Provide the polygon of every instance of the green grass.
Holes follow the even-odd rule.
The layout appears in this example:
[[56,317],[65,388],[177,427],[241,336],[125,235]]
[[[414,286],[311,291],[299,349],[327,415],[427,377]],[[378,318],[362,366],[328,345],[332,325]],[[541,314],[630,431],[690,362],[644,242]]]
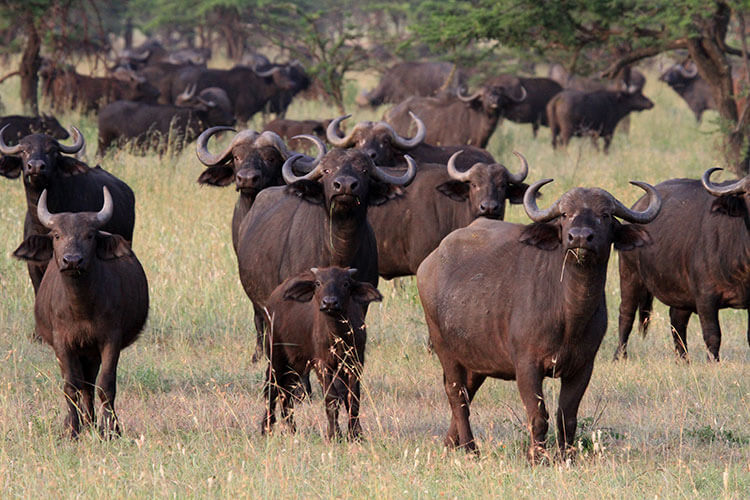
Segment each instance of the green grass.
[[[125,431],[121,439],[105,443],[88,431],[75,443],[61,437],[64,404],[59,371],[50,347],[29,341],[33,326],[33,296],[25,265],[9,256],[21,240],[25,203],[21,181],[0,179],[0,494],[4,498],[256,497],[435,498],[748,498],[750,494],[750,354],[746,340],[747,322],[745,311],[722,310],[722,363],[708,364],[696,317],[689,328],[690,365],[674,361],[666,307],[657,305],[648,337],[632,336],[628,362],[612,363],[619,301],[616,254],[611,261],[608,285],[609,327],[579,413],[580,456],[576,463],[530,468],[524,457],[528,440],[523,407],[513,382],[487,381],[472,406],[472,423],[482,455],[478,460],[443,448],[442,441],[450,417],[438,360],[425,349],[427,334],[413,279],[380,283],[385,300],[370,307],[362,411],[365,440],[360,443],[326,443],[325,418],[320,396],[297,407],[298,434],[280,432],[266,439],[260,435],[262,365],[249,363],[254,346],[251,305],[240,287],[230,235],[230,221],[236,194],[232,188],[200,187],[195,181],[202,169],[191,146],[176,157],[138,157],[125,153],[110,153],[101,164],[133,187],[138,201],[134,248],[148,275],[152,302],[148,324],[139,341],[123,352],[119,368],[117,408]],[[577,184],[604,187],[629,205],[643,193],[626,182],[633,179],[656,183],[672,177],[696,177],[717,161],[714,114],[708,113],[699,127],[685,104],[651,73],[645,92],[657,104],[653,110],[633,115],[629,135],[616,134],[609,157],[593,151],[588,140],[574,140],[566,152],[552,152],[547,128],[533,141],[530,127],[503,122],[488,147],[498,160],[516,166],[512,148],[525,153],[531,165],[529,180],[553,177],[556,181],[544,189],[543,205]],[[317,102],[294,102],[289,118],[333,117],[336,110]],[[76,124],[85,133],[92,162],[96,139],[96,120],[73,113],[61,117],[63,125]],[[0,88],[7,114],[19,112],[17,79],[8,79]],[[559,382],[548,380],[544,387],[549,409],[555,411]],[[367,112],[351,106],[357,120],[378,118],[386,108]],[[508,209],[510,221],[527,222],[521,207]]]

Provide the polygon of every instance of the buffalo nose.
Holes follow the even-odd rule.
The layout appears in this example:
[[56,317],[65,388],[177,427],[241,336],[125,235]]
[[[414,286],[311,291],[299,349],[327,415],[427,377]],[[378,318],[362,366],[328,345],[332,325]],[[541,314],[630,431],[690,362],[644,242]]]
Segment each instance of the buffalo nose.
[[82,256],[73,254],[65,254],[62,258],[62,262],[65,268],[72,268],[74,269],[80,267],[82,260]]
[[339,302],[338,298],[334,296],[324,296],[321,301],[321,305],[320,310],[340,310]]
[[244,184],[254,185],[258,182],[260,178],[260,174],[258,172],[246,171],[241,171],[237,173],[237,179]]
[[333,187],[336,193],[350,193],[354,191],[358,186],[359,181],[355,178],[350,176],[341,176],[333,181]]
[[42,160],[37,160],[39,159],[35,160],[28,160],[27,164],[32,173],[35,173],[40,171],[44,169],[46,166],[45,162]]
[[377,152],[374,150],[371,149],[367,151],[368,156],[372,159],[375,160],[377,157]]
[[489,200],[480,203],[479,208],[481,214],[492,214],[497,212],[500,206],[496,200]]
[[573,246],[579,246],[585,243],[589,243],[593,241],[594,235],[594,230],[588,227],[574,227],[569,230],[568,235],[568,242]]

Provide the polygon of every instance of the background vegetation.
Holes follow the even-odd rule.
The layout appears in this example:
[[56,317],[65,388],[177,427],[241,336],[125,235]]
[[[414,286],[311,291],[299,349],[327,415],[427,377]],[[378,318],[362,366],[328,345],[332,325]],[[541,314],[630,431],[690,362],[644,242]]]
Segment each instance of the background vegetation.
[[[133,187],[138,201],[134,248],[148,274],[152,303],[148,324],[139,341],[122,353],[119,370],[117,406],[124,430],[123,438],[103,443],[95,433],[84,433],[76,443],[61,437],[64,402],[59,371],[50,347],[30,341],[33,324],[33,294],[24,264],[10,257],[21,240],[25,200],[21,181],[0,180],[0,494],[4,498],[134,497],[367,498],[747,498],[750,487],[750,355],[746,339],[747,319],[745,311],[722,310],[722,363],[708,363],[696,317],[688,330],[691,364],[675,362],[666,308],[658,304],[649,336],[632,336],[629,361],[613,363],[619,300],[616,254],[611,261],[607,291],[610,325],[579,413],[580,456],[576,463],[531,468],[523,457],[528,441],[523,407],[514,382],[487,382],[472,405],[472,422],[481,452],[479,459],[444,449],[442,442],[450,418],[438,360],[425,349],[427,334],[413,278],[379,284],[386,300],[370,307],[362,412],[365,440],[357,443],[324,442],[325,417],[318,386],[314,400],[297,406],[298,434],[279,432],[268,438],[260,436],[262,364],[250,364],[254,343],[250,304],[239,283],[229,230],[235,190],[201,187],[195,181],[202,169],[191,146],[177,156],[160,158],[111,152],[101,164]],[[490,141],[489,150],[499,160],[515,167],[514,148],[524,153],[531,163],[530,181],[552,176],[556,181],[544,190],[545,204],[574,185],[601,186],[631,204],[642,192],[626,183],[630,178],[655,183],[673,177],[696,177],[717,162],[717,113],[709,112],[700,126],[677,95],[657,79],[659,66],[646,71],[649,79],[644,92],[656,103],[655,109],[632,116],[629,135],[616,134],[609,157],[593,151],[588,140],[574,140],[566,152],[552,153],[548,128],[534,141],[529,127],[503,122]],[[353,83],[345,88],[345,107],[358,120],[380,118],[384,109],[359,111],[352,103],[357,89],[374,85],[372,76],[352,72]],[[334,106],[296,99],[287,115],[291,118],[325,118],[338,114]],[[95,118],[72,113],[59,117],[66,127],[74,124],[84,130],[90,153],[97,134]],[[0,87],[8,114],[20,112],[18,80],[8,79]],[[551,410],[556,407],[558,382],[547,380],[544,391]],[[508,209],[508,220],[526,223],[526,217],[518,206]],[[3,70],[10,71],[18,61],[11,58]],[[250,126],[258,128],[263,119],[259,115]]]

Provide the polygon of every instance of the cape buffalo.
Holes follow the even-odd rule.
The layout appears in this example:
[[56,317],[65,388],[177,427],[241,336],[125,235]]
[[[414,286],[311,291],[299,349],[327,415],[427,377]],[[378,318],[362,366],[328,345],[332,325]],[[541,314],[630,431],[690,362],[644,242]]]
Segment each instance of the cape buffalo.
[[412,96],[435,96],[441,90],[456,92],[465,82],[466,76],[464,71],[447,62],[403,62],[390,67],[383,73],[377,87],[369,92],[363,91],[356,98],[357,104],[361,106],[376,106],[386,103],[398,103]]
[[79,433],[82,415],[84,424],[94,423],[94,395],[95,387],[103,406],[99,431],[106,437],[121,433],[115,412],[116,372],[120,351],[135,341],[146,320],[149,304],[147,278],[129,243],[121,236],[101,231],[114,215],[113,199],[104,185],[102,209],[98,212],[64,213],[51,214],[47,206],[47,191],[42,191],[36,212],[38,220],[51,233],[28,235],[14,253],[17,258],[47,266],[35,302],[36,333],[47,343],[52,346],[61,369],[64,381],[63,389],[68,409],[65,427],[74,439]]
[[506,199],[511,203],[521,203],[528,185],[523,183],[528,173],[528,164],[523,156],[515,152],[521,162],[521,170],[515,175],[502,165],[495,163],[477,163],[462,172],[457,166],[457,159],[461,154],[460,150],[449,159],[447,169],[444,165],[419,164],[419,174],[403,194],[387,204],[369,208],[368,219],[375,233],[378,249],[378,272],[385,279],[415,274],[419,265],[429,253],[435,249],[443,238],[456,229],[467,226],[477,217],[504,219]]
[[500,112],[500,117],[518,123],[528,123],[532,125],[533,136],[536,137],[540,125],[548,126],[546,107],[550,99],[562,91],[562,87],[552,79],[546,78],[535,78],[517,77],[510,75],[500,75],[489,80],[486,85],[505,87],[512,87],[518,80],[527,93],[526,99],[521,100],[505,99]]
[[22,137],[36,133],[45,134],[56,139],[66,139],[70,136],[65,128],[63,128],[55,117],[50,115],[43,114],[40,116],[34,117],[30,117],[15,115],[0,117],[0,129],[4,130],[3,135],[3,139],[7,145],[16,145]]
[[412,119],[410,113],[417,115],[424,121],[427,131],[424,141],[436,145],[471,145],[484,148],[496,127],[503,108],[508,101],[520,102],[526,99],[528,93],[518,79],[512,83],[508,83],[502,86],[486,85],[480,90],[469,96],[444,95],[439,97],[411,97],[387,111],[383,118],[400,134],[404,135],[408,134]]
[[409,112],[409,116],[417,128],[414,135],[411,139],[400,136],[387,122],[360,122],[345,136],[341,136],[339,126],[341,122],[352,115],[346,115],[336,118],[328,125],[327,134],[328,142],[336,147],[347,148],[357,148],[367,153],[376,164],[384,166],[395,166],[404,165],[404,156],[408,153],[419,165],[429,163],[445,165],[450,157],[459,150],[464,151],[457,163],[459,168],[469,168],[477,162],[494,163],[494,158],[485,150],[477,147],[467,146],[436,146],[423,142],[428,130],[416,114]]
[[535,197],[539,188],[552,180],[546,179],[533,184],[524,195],[524,209],[535,223],[527,226],[480,218],[467,227],[452,232],[420,265],[417,274],[418,287],[432,344],[442,364],[444,386],[453,413],[444,443],[473,451],[476,447],[469,422],[469,407],[477,391],[487,377],[516,381],[527,415],[532,438],[527,457],[533,464],[545,455],[548,416],[541,386],[545,377],[561,377],[557,418],[558,443],[563,457],[572,448],[576,431],[578,406],[591,377],[595,356],[606,331],[605,281],[612,243],[620,251],[651,243],[648,234],[642,226],[621,224],[614,217],[644,225],[658,214],[661,202],[657,191],[649,184],[633,182],[649,193],[649,206],[643,213],[629,209],[603,189],[574,188],[566,193],[546,210],[537,208]]
[[240,281],[253,304],[257,337],[256,361],[261,351],[264,328],[263,311],[269,296],[275,287],[284,280],[314,266],[327,266],[331,265],[356,267],[358,271],[356,279],[378,285],[377,248],[372,229],[367,221],[368,205],[377,205],[385,203],[397,195],[403,186],[411,182],[416,174],[416,162],[407,156],[408,170],[402,175],[392,175],[373,163],[369,156],[356,149],[347,150],[335,149],[326,154],[311,172],[299,177],[292,172],[293,164],[303,156],[295,154],[284,163],[282,174],[288,186],[267,188],[260,193],[240,225],[238,243],[238,258]]
[[604,152],[608,153],[609,146],[617,123],[632,111],[647,110],[653,108],[653,102],[639,92],[633,93],[622,91],[602,91],[586,92],[571,90],[565,90],[551,99],[547,106],[547,115],[552,134],[552,144],[553,148],[557,147],[559,135],[562,146],[567,146],[571,137],[578,136],[590,135],[594,146],[598,149],[597,140],[601,136],[604,140]]
[[[92,168],[76,159],[63,154],[77,154],[84,146],[84,137],[76,127],[72,127],[74,144],[70,146],[63,145],[53,138],[43,134],[35,134],[24,137],[16,146],[8,146],[3,140],[5,130],[0,130],[0,174],[11,179],[19,177],[22,173],[27,203],[27,211],[24,223],[24,240],[33,234],[44,235],[49,231],[37,218],[37,204],[43,190],[47,190],[49,208],[57,212],[86,212],[98,209],[103,203],[102,188],[106,186],[112,195],[116,208],[112,217],[101,229],[122,236],[128,241],[132,241],[135,216],[135,196],[128,185],[99,166]],[[47,264],[29,261],[27,267],[36,294]]]
[[[733,183],[713,184],[709,177],[718,168],[711,168],[704,173],[701,181],[688,179],[672,179],[657,185],[656,189],[664,200],[661,213],[649,226],[649,230],[659,235],[654,244],[622,256],[620,260],[620,278],[621,300],[619,322],[619,345],[614,358],[627,357],[627,343],[637,308],[640,312],[640,325],[644,333],[648,325],[654,296],[668,306],[674,344],[677,354],[683,358],[687,357],[687,325],[692,313],[698,313],[705,343],[712,358],[718,362],[721,336],[718,314],[720,308],[750,309],[750,175]],[[634,205],[636,209],[644,205],[646,201],[640,200]],[[747,339],[750,345],[750,328]]]
[[[284,182],[281,171],[284,162],[295,152],[289,150],[277,133],[266,131],[260,134],[252,130],[245,130],[235,135],[230,144],[219,154],[211,154],[207,148],[208,141],[216,133],[233,129],[221,126],[209,128],[200,135],[197,141],[196,152],[198,159],[208,167],[198,178],[199,184],[218,186],[227,186],[233,182],[239,194],[232,218],[232,238],[235,254],[237,250],[239,226],[251,207],[258,193],[269,186],[283,186]],[[321,143],[319,150],[321,155],[325,153],[325,148]],[[319,162],[322,156],[313,161]]]
[[667,84],[683,99],[694,114],[697,122],[701,121],[702,115],[705,110],[716,109],[716,105],[714,101],[713,94],[709,85],[698,73],[697,67],[693,64],[688,67],[682,64],[674,64],[661,75],[659,79]]
[[382,296],[371,283],[358,281],[352,278],[358,270],[338,267],[313,268],[285,281],[276,288],[268,299],[268,321],[271,326],[264,350],[269,360],[264,389],[267,405],[263,417],[262,432],[270,432],[275,422],[275,407],[277,399],[281,399],[281,415],[291,429],[295,430],[293,415],[294,388],[311,369],[315,370],[322,385],[328,422],[327,438],[332,439],[341,435],[338,423],[338,409],[342,400],[349,414],[348,437],[355,439],[362,433],[359,418],[360,396],[360,379],[365,358],[366,330],[364,319],[367,303],[382,300]]
[[117,101],[104,108],[99,116],[98,156],[102,156],[112,143],[123,143],[130,140],[136,151],[144,153],[151,148],[163,155],[170,147],[178,153],[184,144],[193,140],[207,127],[219,125],[233,125],[235,121],[233,116],[228,98],[223,90],[216,88],[203,89],[197,97],[194,88],[185,90],[178,100],[178,106],[168,105],[146,104],[129,101]]

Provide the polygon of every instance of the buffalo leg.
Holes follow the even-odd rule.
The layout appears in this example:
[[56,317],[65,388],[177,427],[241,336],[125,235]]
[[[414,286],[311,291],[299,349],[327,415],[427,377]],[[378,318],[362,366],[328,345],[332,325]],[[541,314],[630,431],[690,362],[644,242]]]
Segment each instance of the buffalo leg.
[[721,340],[721,332],[718,317],[718,308],[712,303],[699,303],[697,305],[697,311],[701,324],[704,341],[709,352],[714,361],[719,361],[719,352]]
[[67,351],[60,349],[56,354],[60,365],[64,382],[63,389],[65,395],[68,408],[68,413],[65,422],[65,427],[71,438],[76,438],[80,431],[80,412],[81,392],[85,379],[82,367],[78,358],[73,356]]
[[458,446],[463,448],[467,451],[477,451],[475,442],[469,421],[471,401],[484,380],[485,376],[479,376],[466,371],[462,366],[455,364],[451,366],[444,366],[444,383],[452,413],[452,417],[448,432],[445,439],[446,446]]
[[[467,377],[466,386],[466,394],[468,398],[469,404],[473,401],[474,396],[486,378],[485,376],[476,374],[472,372],[470,372]],[[458,428],[454,419],[452,419],[445,441],[446,445],[451,446],[456,446],[459,441]]]
[[91,425],[95,422],[94,401],[97,374],[99,370],[100,360],[98,356],[94,358],[81,357],[82,370],[85,380],[82,390],[82,405],[84,425]]
[[750,309],[747,310],[748,316],[748,323],[747,336],[747,340],[749,347],[750,345]]
[[121,434],[120,426],[115,411],[116,383],[116,374],[120,351],[120,347],[119,343],[108,343],[103,348],[101,354],[101,371],[97,379],[97,391],[102,405],[100,429],[100,433],[106,438],[110,438]]
[[266,373],[264,388],[264,394],[266,402],[266,406],[262,420],[261,429],[262,434],[270,433],[271,432],[276,421],[275,412],[276,403],[279,393],[279,385],[276,379],[276,370],[274,369],[273,362],[269,361]]
[[603,136],[604,144],[603,152],[608,155],[610,145],[612,140],[612,136],[613,135],[609,134]]
[[542,388],[543,376],[533,363],[521,361],[516,369],[517,384],[528,418],[531,437],[531,443],[527,457],[532,464],[537,463],[546,453],[545,447],[549,416],[544,401]]
[[688,351],[687,344],[687,328],[692,311],[670,307],[669,313],[673,339],[676,352],[680,358],[685,359],[687,358]]
[[281,407],[280,409],[282,421],[283,421],[292,433],[296,432],[296,426],[294,420],[294,387],[299,385],[299,378],[297,374],[291,370],[287,370],[281,378],[281,382],[279,391]]
[[614,361],[620,358],[627,359],[627,345],[634,321],[639,305],[646,303],[649,294],[644,284],[641,280],[635,267],[634,263],[630,262],[624,252],[621,254],[619,266],[621,301],[619,311],[619,320],[618,327],[619,339],[618,346],[614,354]]
[[324,365],[322,377],[325,407],[328,423],[327,438],[330,440],[341,436],[341,432],[338,423],[338,415],[340,403],[340,397],[335,387],[335,381],[334,368]]
[[260,360],[263,354],[263,347],[265,342],[266,330],[266,324],[264,312],[261,308],[254,306],[254,321],[256,332],[256,347],[251,359],[252,364]]
[[359,416],[361,387],[360,382],[360,377],[362,369],[360,364],[354,362],[354,366],[347,369],[347,381],[344,402],[349,415],[348,428],[348,437],[351,439],[358,439],[361,434],[361,426]]
[[567,451],[573,449],[574,440],[577,426],[577,414],[580,402],[589,383],[593,369],[593,363],[589,363],[571,377],[562,377],[558,408],[556,418],[556,422],[558,434],[558,441],[561,457],[565,458]]

